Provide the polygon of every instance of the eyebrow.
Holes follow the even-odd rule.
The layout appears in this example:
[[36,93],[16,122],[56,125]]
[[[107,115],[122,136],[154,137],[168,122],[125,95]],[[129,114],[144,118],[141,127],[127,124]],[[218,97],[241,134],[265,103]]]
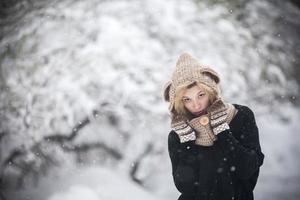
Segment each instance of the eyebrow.
[[[188,96],[184,96],[181,98],[190,98]],[[196,94],[198,94],[202,92],[205,92],[201,90]]]

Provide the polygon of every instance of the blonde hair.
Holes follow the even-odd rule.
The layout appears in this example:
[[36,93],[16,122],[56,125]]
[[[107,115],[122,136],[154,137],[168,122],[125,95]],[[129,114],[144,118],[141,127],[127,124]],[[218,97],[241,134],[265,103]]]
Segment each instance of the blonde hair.
[[190,83],[183,85],[182,85],[177,88],[176,87],[174,103],[174,108],[177,113],[186,117],[189,118],[191,117],[191,113],[186,109],[182,100],[183,93],[188,89],[196,85],[203,88],[206,93],[208,94],[209,100],[209,104],[211,104],[218,98],[220,94],[220,90],[218,86],[218,91],[213,90],[212,88],[200,82],[192,82],[194,83]]

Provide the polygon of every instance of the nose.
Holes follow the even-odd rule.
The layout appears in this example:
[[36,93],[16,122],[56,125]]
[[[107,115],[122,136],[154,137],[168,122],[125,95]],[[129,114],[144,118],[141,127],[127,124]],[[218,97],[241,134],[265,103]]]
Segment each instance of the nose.
[[199,111],[201,107],[201,103],[197,100],[195,100],[194,103],[194,109],[198,111],[198,109]]

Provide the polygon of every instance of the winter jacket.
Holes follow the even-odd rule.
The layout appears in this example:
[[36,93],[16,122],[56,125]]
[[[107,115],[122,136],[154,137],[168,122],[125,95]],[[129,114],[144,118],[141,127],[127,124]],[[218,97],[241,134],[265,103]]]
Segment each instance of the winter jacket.
[[181,144],[177,133],[173,131],[170,132],[168,138],[168,149],[171,162],[173,179],[176,187],[181,194],[178,200],[254,200],[253,191],[258,179],[259,169],[263,163],[264,155],[261,151],[258,128],[255,119],[254,114],[251,109],[246,106],[237,104],[233,104],[238,111],[232,120],[229,125],[230,129],[222,132],[217,135],[217,139],[212,146],[202,146],[195,144],[195,141],[189,141]]

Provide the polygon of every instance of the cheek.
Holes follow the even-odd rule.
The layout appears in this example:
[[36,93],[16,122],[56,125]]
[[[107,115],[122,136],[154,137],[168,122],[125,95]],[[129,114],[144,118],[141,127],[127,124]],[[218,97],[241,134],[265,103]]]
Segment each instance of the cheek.
[[198,104],[200,104],[202,108],[205,107],[207,107],[209,103],[209,99],[207,97],[203,97],[202,99],[198,101]]
[[192,111],[192,107],[191,104],[184,104],[185,108],[189,111]]
[[209,102],[209,98],[207,96],[205,100],[205,104],[207,107],[210,103]]

